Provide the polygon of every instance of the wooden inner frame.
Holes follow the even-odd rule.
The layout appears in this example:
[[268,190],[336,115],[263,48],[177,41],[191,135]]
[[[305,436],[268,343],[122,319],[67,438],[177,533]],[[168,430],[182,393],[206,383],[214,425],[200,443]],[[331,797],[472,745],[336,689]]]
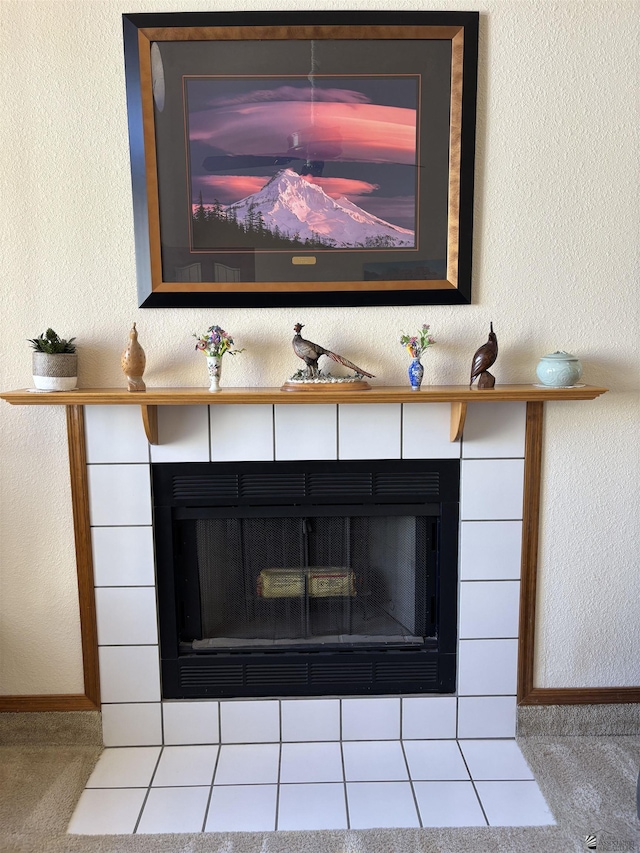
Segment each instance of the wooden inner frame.
[[463,68],[464,31],[462,27],[452,38],[452,63],[450,121],[449,176],[447,263],[447,282],[443,285],[457,288],[459,268],[460,206],[460,180],[461,164]]
[[[169,305],[153,301],[170,299],[174,293],[178,304],[192,304],[179,300],[206,299],[208,294],[217,295],[230,305],[244,294],[254,294],[260,305],[271,294],[282,294],[275,304],[290,305],[296,296],[314,300],[308,304],[368,304],[366,294],[371,294],[372,304],[384,304],[384,292],[394,292],[396,299],[412,305],[419,299],[419,292],[454,294],[435,301],[469,302],[466,283],[459,294],[461,255],[467,256],[465,278],[470,277],[472,211],[465,211],[465,246],[461,248],[461,199],[463,82],[470,73],[464,69],[465,25],[375,25],[364,23],[360,25],[188,26],[141,27],[138,31],[139,80],[141,104],[148,239],[148,260],[143,264],[138,263],[139,289],[141,300],[146,286],[139,280],[148,265],[150,290],[142,306]],[[447,262],[446,279],[357,280],[299,281],[171,282],[163,279],[158,175],[155,148],[155,125],[150,51],[152,43],[166,41],[222,41],[321,40],[447,40],[451,42],[451,108],[449,130],[448,216],[447,229]],[[466,145],[471,151],[464,205],[470,208],[473,194],[473,149],[475,133],[471,125],[475,123],[475,67],[473,73],[473,91],[466,96],[467,124]],[[137,253],[141,252],[142,239],[137,238]],[[136,226],[139,230],[143,220],[137,216]],[[466,62],[476,63],[475,55]]]
[[[621,703],[640,703],[640,687],[580,688],[539,688],[534,686],[535,628],[537,585],[538,541],[540,510],[544,400],[527,401],[523,511],[523,524],[517,700],[520,705]],[[93,710],[100,708],[98,653],[88,494],[84,421],[84,405],[66,405],[70,473],[78,583],[85,694],[0,697],[0,711]]]

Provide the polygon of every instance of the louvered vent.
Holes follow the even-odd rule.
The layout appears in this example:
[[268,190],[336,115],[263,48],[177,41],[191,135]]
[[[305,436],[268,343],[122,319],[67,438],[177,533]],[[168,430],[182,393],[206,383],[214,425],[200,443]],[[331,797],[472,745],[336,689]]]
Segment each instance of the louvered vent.
[[201,476],[183,476],[177,475],[173,477],[173,498],[179,504],[209,500],[217,501],[222,500],[237,500],[239,495],[238,474],[220,474],[216,476],[207,475]]
[[438,666],[436,661],[432,660],[424,661],[399,661],[397,659],[392,662],[378,662],[375,666],[375,682],[385,682],[394,683],[412,681],[416,681],[422,684],[435,683],[437,679]]
[[243,671],[244,667],[242,663],[204,666],[189,666],[186,662],[182,662],[180,669],[180,685],[184,688],[210,688],[243,687]]
[[355,685],[371,684],[373,680],[373,664],[365,662],[350,662],[346,656],[341,662],[311,663],[311,684],[340,684],[349,683]]
[[[386,660],[359,660],[349,654],[340,654],[338,658],[319,660],[315,655],[302,652],[278,661],[278,654],[268,661],[253,659],[249,656],[233,664],[221,659],[208,664],[200,658],[197,662],[185,660],[178,662],[178,681],[184,697],[209,695],[246,696],[303,695],[321,695],[328,692],[357,694],[379,689],[382,693],[437,691],[442,673],[438,656],[418,660],[412,654],[392,655]],[[452,680],[449,689],[454,689]]]
[[338,473],[334,472],[218,474],[189,476],[177,475],[173,477],[173,499],[180,504],[208,501],[244,501],[254,503],[271,503],[281,501],[336,499],[347,497],[354,498],[380,497],[401,499],[411,502],[428,497],[438,498],[440,483],[439,472],[401,472],[354,472]]
[[258,473],[240,475],[240,489],[241,497],[255,500],[264,499],[270,500],[280,497],[286,497],[292,499],[306,497],[305,474],[269,473],[264,474]]
[[438,497],[440,486],[439,472],[379,472],[375,474],[375,494],[381,496],[400,495],[410,502],[414,500],[416,495]]
[[271,661],[268,666],[246,664],[246,685],[302,685],[306,685],[308,681],[308,666],[305,662],[295,663],[278,663]]
[[316,472],[307,475],[307,487],[308,495],[312,497],[339,496],[343,495],[356,496],[373,496],[373,475],[367,472],[359,473],[328,473]]

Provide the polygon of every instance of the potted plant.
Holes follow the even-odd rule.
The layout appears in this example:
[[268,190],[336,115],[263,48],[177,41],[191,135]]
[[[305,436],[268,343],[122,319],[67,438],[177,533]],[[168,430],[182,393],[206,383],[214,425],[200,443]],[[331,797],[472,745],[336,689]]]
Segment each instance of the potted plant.
[[33,348],[33,380],[36,388],[40,390],[55,391],[65,391],[74,389],[77,384],[77,356],[73,338],[66,340],[60,338],[53,329],[48,328],[45,333],[34,339],[28,339]]

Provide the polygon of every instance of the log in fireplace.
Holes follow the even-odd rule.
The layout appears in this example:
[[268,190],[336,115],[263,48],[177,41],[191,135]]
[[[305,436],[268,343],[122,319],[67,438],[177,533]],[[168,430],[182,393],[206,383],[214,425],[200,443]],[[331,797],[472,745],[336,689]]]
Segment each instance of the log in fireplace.
[[415,693],[451,693],[455,691],[459,493],[459,460],[153,464],[152,470],[163,698]]

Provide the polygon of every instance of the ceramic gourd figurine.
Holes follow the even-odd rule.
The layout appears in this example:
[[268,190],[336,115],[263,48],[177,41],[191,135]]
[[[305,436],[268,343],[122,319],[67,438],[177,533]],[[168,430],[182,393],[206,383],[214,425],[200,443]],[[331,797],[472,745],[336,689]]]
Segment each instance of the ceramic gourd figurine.
[[582,375],[582,366],[577,357],[564,351],[557,351],[542,357],[536,369],[536,374],[541,384],[550,387],[572,387],[579,381]]
[[129,334],[129,341],[121,357],[121,363],[122,369],[126,376],[128,384],[128,390],[131,392],[146,390],[146,386],[142,378],[146,363],[146,357],[143,349],[138,341],[138,335],[135,322]]

